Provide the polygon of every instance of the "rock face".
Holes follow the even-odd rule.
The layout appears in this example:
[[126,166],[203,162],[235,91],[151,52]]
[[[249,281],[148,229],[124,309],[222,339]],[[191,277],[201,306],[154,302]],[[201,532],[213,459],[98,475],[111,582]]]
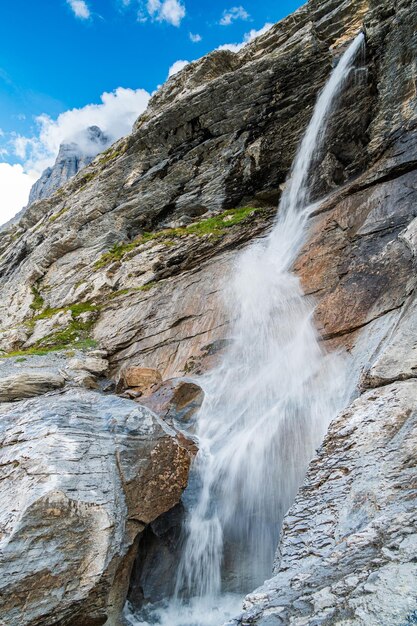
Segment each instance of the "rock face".
[[171,422],[172,420],[188,425],[191,419],[196,413],[201,406],[204,398],[204,392],[198,385],[190,380],[183,378],[178,378],[165,381],[153,394],[146,398],[140,398],[139,402],[143,405],[149,408],[158,415]]
[[191,454],[184,438],[178,439],[173,431],[150,411],[128,400],[77,389],[17,403],[3,409],[0,422],[1,511],[0,588],[0,618],[3,624],[41,626],[55,625],[90,626],[104,623],[116,625],[127,593],[129,574],[135,555],[135,543],[145,526],[170,509],[177,503],[187,482]]
[[39,200],[49,197],[70,179],[76,175],[79,171],[91,162],[96,154],[104,150],[109,144],[109,140],[99,127],[95,126],[91,126],[86,129],[85,136],[82,143],[88,146],[87,150],[77,142],[64,143],[60,145],[59,151],[55,163],[52,167],[48,167],[42,174],[38,181],[32,186],[29,197],[28,206]]
[[[317,206],[295,268],[307,294],[316,299],[316,321],[325,345],[349,351],[355,401],[334,423],[285,522],[272,580],[248,598],[240,624],[311,626],[321,624],[364,625],[412,623],[415,597],[415,456],[416,357],[417,155],[417,14],[415,0],[312,0],[238,53],[218,51],[186,67],[158,91],[128,137],[116,143],[51,196],[34,202],[20,220],[0,234],[0,346],[6,351],[71,350],[98,343],[108,358],[110,374],[115,382],[126,368],[150,368],[160,372],[163,384],[147,401],[165,418],[176,409],[170,379],[208,370],[227,344],[230,316],[223,303],[240,249],[269,230],[281,190],[318,93],[347,43],[362,28],[367,44],[330,124],[325,153],[318,156],[313,183]],[[141,494],[135,506],[146,508],[137,513],[119,481],[110,505],[103,492],[105,481],[97,479],[97,503],[68,491],[63,474],[53,475],[63,496],[53,493],[46,524],[71,523],[72,514],[56,515],[53,511],[73,511],[65,498],[75,499],[74,516],[88,539],[91,535],[83,506],[104,534],[97,561],[86,555],[82,565],[70,545],[67,567],[74,585],[44,575],[57,608],[54,623],[37,584],[28,624],[81,624],[81,614],[97,625],[122,596],[137,546],[131,547],[140,522],[146,523],[178,502],[183,473],[166,501],[165,457],[155,443],[134,453],[151,465],[155,497],[149,511]],[[79,413],[86,430],[71,430],[68,452],[79,436],[92,446],[106,446],[106,476],[118,476],[110,449],[116,438],[97,416],[125,415],[117,402],[143,412],[135,403],[82,390],[71,412],[67,392],[45,396],[62,433]],[[27,476],[28,527],[44,532],[39,516],[47,510],[35,485],[52,485],[52,473],[35,470]],[[135,566],[137,586],[146,592],[154,547],[171,541],[170,529],[147,528],[148,557]],[[40,398],[2,408],[13,432],[12,411],[30,424],[43,408]],[[120,519],[136,522],[130,538],[115,539],[107,517],[120,510],[119,495],[128,502]],[[6,607],[14,624],[24,584],[17,579],[14,604]],[[142,438],[119,426],[129,445],[140,447]],[[18,532],[5,538],[19,560]],[[174,432],[168,450],[183,450]],[[32,581],[38,578],[42,562],[34,560]],[[20,465],[11,464],[10,475],[16,480]],[[86,451],[89,473],[97,469]],[[3,454],[20,448],[14,442]],[[14,506],[1,507],[5,516]],[[97,399],[93,408],[86,397]]]
[[383,624],[412,624],[415,613],[415,591],[417,579],[416,468],[417,422],[417,381],[409,380],[366,392],[333,422],[323,445],[310,467],[306,480],[285,520],[278,552],[274,578],[246,599],[244,613],[238,623],[271,626],[309,624],[326,624],[376,626]]

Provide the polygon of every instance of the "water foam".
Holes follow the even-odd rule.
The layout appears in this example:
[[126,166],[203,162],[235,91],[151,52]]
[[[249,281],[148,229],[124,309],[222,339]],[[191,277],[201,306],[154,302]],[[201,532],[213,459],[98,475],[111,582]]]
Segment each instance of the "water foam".
[[299,280],[291,269],[306,235],[308,219],[312,212],[310,176],[312,164],[322,148],[329,119],[364,41],[364,36],[360,33],[346,50],[317,100],[313,115],[296,156],[271,233],[246,249],[237,260],[227,304],[234,320],[230,345],[220,365],[200,380],[205,392],[205,399],[198,418],[199,451],[194,468],[200,483],[199,496],[187,519],[184,546],[177,576],[176,595],[167,609],[157,610],[148,621],[131,621],[134,625],[153,623],[187,626],[208,626],[221,624],[237,609],[235,592],[242,595],[262,583],[269,576],[283,516],[290,506],[301,483],[308,464],[324,435],[330,421],[343,404],[346,390],[344,360],[338,354],[326,354],[319,342],[313,319],[314,303],[304,296]]

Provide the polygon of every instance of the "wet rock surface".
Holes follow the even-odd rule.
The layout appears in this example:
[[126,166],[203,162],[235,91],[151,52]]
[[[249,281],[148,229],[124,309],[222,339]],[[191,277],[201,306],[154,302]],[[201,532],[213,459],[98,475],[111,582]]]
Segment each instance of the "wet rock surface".
[[415,609],[417,530],[415,515],[416,499],[416,467],[415,448],[417,441],[417,380],[394,383],[365,393],[333,422],[322,447],[310,466],[305,482],[285,520],[275,566],[275,576],[262,587],[246,598],[244,613],[237,623],[270,625],[333,624],[375,626],[382,624],[404,625]]
[[148,603],[158,603],[172,596],[175,590],[175,578],[173,574],[176,570],[180,558],[182,545],[182,527],[185,517],[184,509],[181,503],[167,513],[163,515],[154,522],[150,524],[140,537],[137,556],[133,566],[128,596],[128,600],[133,609],[140,609]]

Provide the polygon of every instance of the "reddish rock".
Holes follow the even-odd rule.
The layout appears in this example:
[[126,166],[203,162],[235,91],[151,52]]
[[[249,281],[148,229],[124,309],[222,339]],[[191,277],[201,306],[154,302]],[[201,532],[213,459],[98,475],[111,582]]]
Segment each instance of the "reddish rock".
[[120,377],[118,385],[118,392],[128,389],[145,397],[150,395],[161,385],[162,381],[161,373],[157,370],[152,368],[138,367],[132,366],[123,370]]
[[200,407],[204,397],[204,393],[200,387],[189,379],[183,378],[175,378],[166,381],[151,395],[146,398],[140,398],[138,401],[143,405],[149,408],[160,417],[179,420],[187,423]]

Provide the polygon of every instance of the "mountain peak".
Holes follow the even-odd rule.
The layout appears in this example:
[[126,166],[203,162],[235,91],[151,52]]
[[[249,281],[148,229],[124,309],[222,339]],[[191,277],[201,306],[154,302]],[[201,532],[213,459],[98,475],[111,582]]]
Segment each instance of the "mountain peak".
[[88,127],[80,133],[79,133],[70,141],[65,141],[60,145],[57,157],[54,165],[45,169],[38,181],[35,182],[30,192],[28,206],[39,200],[49,197],[66,182],[92,161],[95,156],[109,145],[111,140],[98,126],[94,125]]

